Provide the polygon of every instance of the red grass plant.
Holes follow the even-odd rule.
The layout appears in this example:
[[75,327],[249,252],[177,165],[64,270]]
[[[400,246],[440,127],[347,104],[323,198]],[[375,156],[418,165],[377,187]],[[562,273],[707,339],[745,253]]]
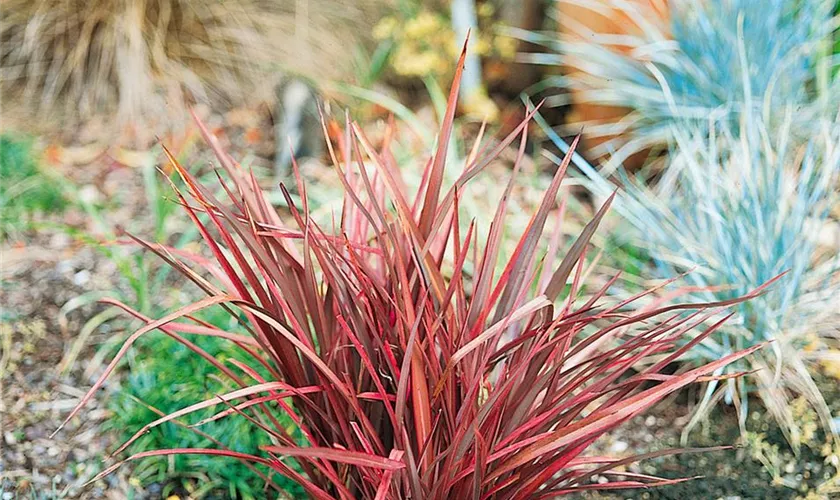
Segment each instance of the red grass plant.
[[[688,384],[702,380],[729,363],[752,353],[758,346],[671,376],[661,370],[715,330],[708,327],[680,348],[676,343],[733,302],[638,309],[632,299],[604,306],[604,295],[614,279],[583,303],[579,291],[587,244],[610,204],[608,199],[555,267],[556,243],[544,258],[538,258],[538,243],[569,163],[568,154],[500,275],[494,277],[508,198],[501,198],[485,243],[477,239],[474,223],[462,227],[458,209],[459,191],[519,136],[519,152],[507,194],[523,157],[529,117],[493,148],[480,149],[478,140],[459,179],[445,193],[442,184],[461,71],[457,71],[435,153],[428,162],[420,188],[411,197],[385,144],[377,152],[357,125],[350,123],[330,155],[346,190],[343,212],[331,235],[310,219],[305,187],[297,175],[302,207],[295,207],[284,186],[294,224],[285,226],[253,179],[203,131],[230,181],[220,181],[230,199],[221,202],[170,155],[192,198],[175,191],[215,260],[131,238],[155,253],[206,292],[207,297],[155,321],[117,304],[147,324],[131,336],[67,421],[92,398],[135,339],[157,329],[190,347],[240,388],[156,419],[115,451],[121,454],[142,432],[211,406],[220,409],[213,418],[247,418],[258,432],[270,434],[273,444],[247,455],[227,448],[150,450],[127,458],[177,454],[219,455],[247,462],[271,483],[270,472],[298,481],[313,498],[388,498],[546,498],[584,490],[643,487],[676,481],[614,470],[642,457],[620,459],[583,454],[596,439]],[[186,338],[195,335],[217,336],[239,345],[249,357],[221,363]],[[212,306],[224,307],[241,319],[249,335],[226,332],[193,318],[196,312]],[[290,413],[306,440],[297,442],[276,419],[277,410]],[[605,484],[591,484],[593,474],[613,479]],[[470,260],[474,271],[468,280],[464,269]]]

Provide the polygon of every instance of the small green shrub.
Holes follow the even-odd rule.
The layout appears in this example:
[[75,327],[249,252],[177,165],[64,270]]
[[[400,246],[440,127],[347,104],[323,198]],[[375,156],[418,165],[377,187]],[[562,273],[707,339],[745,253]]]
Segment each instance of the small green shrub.
[[[122,387],[107,400],[107,408],[114,415],[105,428],[126,440],[147,422],[159,415],[156,411],[167,413],[177,410],[180,399],[209,398],[227,386],[214,375],[212,365],[194,355],[183,345],[169,338],[158,339],[141,339],[128,361],[129,372],[122,381]],[[162,315],[187,292],[173,287],[171,268],[159,265],[156,259],[130,245],[120,244],[126,238],[111,226],[110,211],[124,201],[119,198],[98,204],[76,196],[70,200],[87,213],[99,234],[97,238],[67,226],[63,228],[69,235],[89,244],[116,266],[118,274],[114,289],[106,294],[123,302],[138,304],[140,313],[155,316]],[[169,460],[153,457],[141,461],[132,471],[132,477],[142,488],[157,482],[165,495],[171,492],[188,492],[194,498],[222,494],[237,498],[262,498],[264,489],[262,479],[241,463],[223,463],[200,456],[178,456]],[[198,231],[178,217],[178,205],[163,196],[171,181],[180,185],[177,177],[159,175],[154,162],[162,151],[152,149],[142,167],[143,184],[142,193],[148,201],[148,212],[131,221],[131,229],[149,228],[157,241],[164,241],[179,249],[187,248],[198,236]],[[137,447],[148,449],[173,444],[182,447],[199,447],[213,444],[210,439],[183,426],[169,424],[144,435]],[[211,435],[231,437],[230,445],[240,450],[254,450],[269,443],[262,434],[248,432],[247,423],[235,420],[221,420],[202,427]],[[88,339],[102,324],[109,323],[112,329],[122,329],[126,321],[114,318],[119,308],[113,307],[93,316],[84,324],[58,369],[64,372],[74,364]],[[213,338],[198,338],[195,343],[221,362],[242,355],[236,347]],[[70,301],[61,309],[63,315],[102,297],[104,292],[94,291]],[[211,324],[230,326],[229,316],[222,314],[205,314],[202,318]],[[290,481],[281,478],[274,480],[294,497],[303,491]],[[96,356],[114,355],[116,345],[111,340],[100,347]],[[284,413],[276,417],[294,432],[294,424]],[[173,398],[173,389],[179,398]]]
[[[182,402],[203,400],[231,390],[230,383],[216,376],[216,368],[198,357],[187,347],[169,338],[142,341],[128,359],[128,372],[120,387],[109,400],[108,407],[113,415],[104,429],[114,431],[125,441],[150,421],[180,409]],[[235,461],[220,461],[200,455],[175,455],[168,460],[153,456],[140,461],[132,468],[132,476],[144,487],[155,481],[163,485],[162,493],[165,497],[176,488],[190,492],[191,498],[202,498],[208,494],[224,494],[232,498],[262,498],[264,494],[262,479],[243,464]],[[232,449],[252,453],[271,443],[266,434],[252,431],[249,423],[243,419],[222,419],[201,426],[200,430],[210,436],[216,436]],[[182,425],[167,423],[142,436],[135,445],[136,449],[142,450],[163,448],[174,444],[183,448],[199,448],[216,445],[211,439]],[[240,357],[245,353],[234,346],[215,338],[197,338],[196,344],[221,362]],[[280,477],[275,479],[278,485],[293,498],[302,498],[304,490],[291,480]],[[301,432],[285,413],[277,413],[276,417],[292,435],[302,440]],[[191,415],[185,424],[193,424],[214,414],[211,409]],[[227,317],[217,317],[210,321],[225,325]],[[166,353],[162,357],[153,353]]]

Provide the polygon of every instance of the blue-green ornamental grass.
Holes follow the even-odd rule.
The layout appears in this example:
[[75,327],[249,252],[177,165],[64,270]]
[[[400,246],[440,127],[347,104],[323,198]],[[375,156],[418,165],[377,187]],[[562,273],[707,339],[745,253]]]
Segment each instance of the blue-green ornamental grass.
[[[828,349],[837,347],[840,340],[840,278],[837,249],[827,249],[817,244],[831,208],[837,206],[840,169],[840,126],[832,120],[812,125],[817,132],[807,141],[793,139],[791,111],[778,130],[771,132],[760,117],[748,112],[734,130],[727,119],[692,128],[685,124],[673,128],[675,143],[661,177],[654,183],[643,177],[619,171],[621,188],[613,207],[631,225],[638,243],[652,258],[662,278],[689,272],[687,279],[698,288],[690,294],[698,301],[723,300],[734,297],[779,274],[787,273],[770,292],[738,307],[736,317],[691,351],[697,361],[713,359],[757,343],[773,339],[772,346],[741,364],[728,368],[729,372],[757,370],[747,378],[710,383],[687,431],[719,400],[735,401],[743,424],[748,412],[748,395],[757,393],[795,447],[800,442],[799,430],[787,404],[792,397],[805,396],[818,411],[828,430],[831,416],[811,376],[814,365]],[[610,194],[617,184],[577,156],[583,184],[599,197]],[[549,131],[554,141],[562,147],[562,139]]]
[[[840,127],[838,123],[838,80],[832,78],[837,62],[829,44],[836,24],[835,2],[823,0],[679,0],[670,2],[667,25],[644,16],[638,4],[621,0],[561,0],[596,9],[606,4],[622,12],[640,28],[640,36],[587,33],[584,26],[568,20],[575,39],[561,40],[530,34],[558,51],[536,56],[536,62],[565,65],[578,71],[543,84],[570,89],[585,103],[626,107],[631,113],[618,123],[585,124],[585,134],[610,137],[592,156],[612,155],[597,169],[576,155],[582,183],[597,196],[605,196],[621,185],[614,208],[634,229],[637,243],[650,256],[663,279],[685,272],[696,287],[692,294],[696,300],[724,300],[782,273],[787,273],[771,292],[737,308],[737,318],[692,350],[697,361],[713,359],[765,340],[773,340],[772,347],[728,371],[756,371],[747,378],[711,382],[683,436],[722,398],[736,405],[744,428],[750,394],[757,394],[796,448],[801,433],[787,403],[793,397],[804,396],[818,411],[827,430],[831,428],[829,411],[811,376],[815,363],[828,349],[837,348],[840,304],[837,251],[823,252],[817,242],[830,210],[838,204],[837,185],[840,174]],[[632,176],[621,165],[630,154],[659,147],[669,153]],[[564,153],[569,148],[544,121],[541,126]],[[627,55],[614,49],[617,43],[632,48]]]
[[[606,5],[621,12],[634,22],[641,36],[593,33],[574,19],[559,19],[575,36],[569,39],[558,39],[556,35],[518,32],[518,36],[548,46],[550,53],[528,55],[536,63],[576,69],[568,75],[549,78],[540,84],[541,89],[570,89],[581,104],[610,105],[628,108],[631,113],[619,122],[570,124],[576,131],[583,126],[585,134],[610,138],[591,152],[594,158],[612,154],[612,165],[618,165],[630,155],[643,150],[671,145],[674,140],[672,129],[675,124],[689,121],[695,127],[707,128],[711,114],[736,129],[745,105],[762,110],[772,128],[785,118],[777,112],[780,104],[796,107],[792,134],[806,136],[814,131],[809,127],[815,118],[828,111],[830,115],[837,111],[838,81],[832,78],[839,60],[830,50],[831,36],[837,25],[834,0],[676,0],[668,2],[669,22],[653,20],[637,3],[624,0],[557,0],[591,8],[593,12]],[[630,48],[629,54],[614,50],[618,45]],[[562,105],[566,95],[549,98]]]

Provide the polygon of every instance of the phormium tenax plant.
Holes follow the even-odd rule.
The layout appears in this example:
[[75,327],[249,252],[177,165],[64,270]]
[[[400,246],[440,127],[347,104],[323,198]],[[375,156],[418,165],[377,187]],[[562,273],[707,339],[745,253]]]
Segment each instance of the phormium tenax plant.
[[[607,201],[558,262],[556,247],[538,259],[536,249],[561,186],[570,157],[565,158],[500,276],[494,274],[508,197],[502,197],[486,239],[459,215],[459,191],[501,152],[521,137],[509,189],[523,157],[529,122],[535,109],[511,134],[492,147],[475,148],[461,177],[445,190],[442,181],[463,63],[462,53],[436,148],[418,192],[408,193],[385,143],[376,151],[359,125],[349,123],[338,145],[327,144],[337,174],[346,188],[343,209],[330,232],[310,219],[305,185],[296,176],[301,205],[296,207],[283,185],[293,223],[284,225],[253,177],[219,148],[215,138],[203,130],[224,171],[225,201],[217,198],[170,155],[170,161],[186,183],[188,193],[175,192],[187,214],[197,226],[213,259],[131,237],[159,256],[206,293],[206,297],[156,320],[116,303],[146,325],[132,334],[103,374],[67,418],[69,422],[94,395],[137,339],[158,329],[207,359],[236,388],[152,421],[113,453],[122,454],[139,436],[157,426],[207,408],[219,409],[210,419],[243,418],[274,443],[254,450],[230,450],[217,435],[219,448],[143,450],[106,469],[95,480],[136,458],[177,454],[203,454],[244,461],[264,476],[267,487],[282,493],[271,477],[279,474],[296,480],[313,498],[545,498],[587,490],[644,487],[681,481],[613,470],[642,457],[618,458],[585,455],[593,441],[690,383],[713,378],[710,374],[760,348],[761,344],[671,376],[662,370],[710,334],[726,319],[721,309],[762,293],[766,284],[743,297],[716,303],[634,308],[635,298],[607,304],[605,294],[617,277],[589,298],[578,297],[588,243],[611,202]],[[248,355],[221,363],[188,339],[202,335],[222,338],[240,347]],[[192,318],[196,312],[219,306],[241,320],[241,331],[225,331]],[[278,411],[291,415],[304,437],[303,444],[278,423]],[[467,261],[476,269],[469,280],[464,272]],[[594,475],[611,479],[605,484],[589,481]],[[699,450],[664,450],[651,455]],[[719,317],[712,327],[695,328]]]

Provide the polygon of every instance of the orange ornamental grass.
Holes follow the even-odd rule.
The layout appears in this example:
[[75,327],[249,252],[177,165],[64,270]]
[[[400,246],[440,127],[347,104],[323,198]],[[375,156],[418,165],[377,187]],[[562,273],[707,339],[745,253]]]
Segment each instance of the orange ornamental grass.
[[[228,199],[220,200],[169,155],[169,159],[186,184],[188,193],[176,192],[185,211],[198,228],[213,259],[133,238],[206,292],[207,297],[155,321],[111,300],[145,324],[127,342],[67,420],[91,399],[136,339],[158,329],[201,355],[238,388],[150,422],[114,453],[121,454],[142,434],[159,425],[208,408],[218,408],[212,419],[245,418],[274,442],[257,450],[230,450],[215,436],[218,448],[153,450],[135,454],[105,470],[97,479],[129,460],[158,455],[203,454],[244,461],[264,476],[268,488],[280,489],[270,478],[276,473],[297,480],[313,498],[419,498],[546,498],[589,489],[635,488],[678,482],[614,469],[641,458],[690,450],[667,450],[642,457],[614,458],[584,454],[593,441],[678,390],[755,351],[758,346],[670,376],[660,371],[716,329],[701,326],[725,307],[761,293],[764,287],[741,299],[711,304],[672,305],[656,309],[633,308],[638,297],[609,305],[602,299],[617,276],[590,298],[578,297],[587,244],[612,201],[607,201],[560,260],[555,236],[543,258],[538,243],[569,163],[568,154],[500,275],[494,276],[510,190],[524,154],[530,110],[524,122],[492,148],[474,147],[462,175],[445,191],[443,176],[457,100],[462,56],[435,151],[416,192],[408,192],[386,142],[376,151],[357,124],[348,124],[335,149],[327,142],[336,173],[346,188],[343,210],[330,233],[311,220],[305,187],[297,175],[301,204],[297,207],[282,184],[294,224],[284,225],[253,177],[222,151],[207,130],[204,137],[216,153],[227,180],[220,180]],[[462,188],[519,137],[518,159],[486,238],[477,238],[475,225],[461,220],[458,204]],[[199,335],[220,337],[242,348],[243,358],[218,361],[188,339]],[[241,321],[241,333],[223,331],[194,317],[195,312],[221,306]],[[286,411],[298,426],[304,439],[295,439],[275,416]],[[596,474],[612,481],[594,485],[589,479]]]

